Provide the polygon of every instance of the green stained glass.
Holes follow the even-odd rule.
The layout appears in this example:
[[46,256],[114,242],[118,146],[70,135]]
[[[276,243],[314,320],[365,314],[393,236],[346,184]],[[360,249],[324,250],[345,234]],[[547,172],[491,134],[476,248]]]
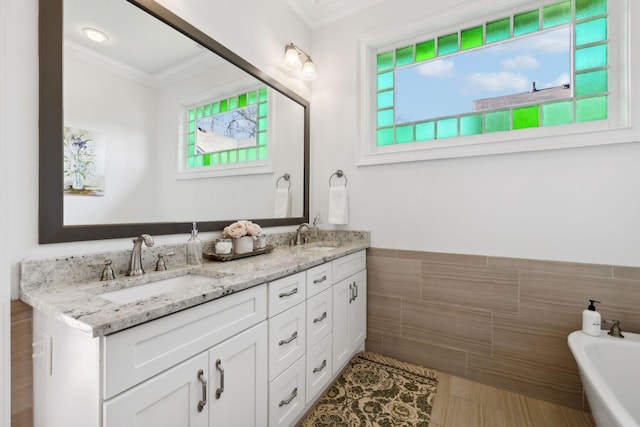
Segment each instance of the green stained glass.
[[416,44],[416,62],[418,62],[433,58],[435,55],[435,40],[426,41],[418,44]]
[[446,36],[438,37],[438,56],[446,55],[449,54],[454,53],[458,51],[458,34],[454,33]]
[[257,142],[259,146],[266,145],[267,145],[267,136],[266,132],[260,132],[258,133]]
[[218,153],[213,153],[211,157],[211,164],[214,165],[219,165],[220,163],[220,154]]
[[211,115],[211,105],[205,105],[204,108],[204,116],[206,117]]
[[222,113],[228,111],[228,100],[224,100],[220,101],[220,112]]
[[195,156],[194,159],[194,167],[202,167],[203,165],[203,156]]
[[543,28],[548,28],[560,25],[569,23],[571,20],[571,1],[563,1],[565,2],[558,3],[544,7],[543,10]]
[[191,132],[188,135],[188,144],[190,145],[195,144],[195,133]]
[[192,168],[195,167],[195,161],[193,157],[189,157],[187,160],[187,166],[188,168]]
[[510,115],[508,110],[501,111],[497,111],[489,112],[485,114],[485,131],[486,133],[506,131],[510,130]]
[[229,99],[229,110],[234,110],[238,108],[238,97],[233,97]]
[[377,146],[381,146],[392,145],[394,144],[394,129],[392,128],[386,128],[384,129],[379,129],[377,132]]
[[211,104],[211,114],[218,114],[220,111],[220,106],[219,102],[216,102]]
[[390,69],[392,69],[394,65],[394,57],[393,52],[386,52],[388,53],[378,54],[377,57],[377,70],[378,72]]
[[392,109],[386,109],[388,110],[384,110],[378,111],[377,116],[377,127],[380,128],[384,127],[393,126],[394,122],[394,110]]
[[482,45],[483,41],[483,26],[477,27],[461,31],[461,39],[460,46],[461,50],[471,49]]
[[539,30],[539,14],[538,10],[532,11],[520,14],[514,15],[514,36],[518,36],[534,32]]
[[583,70],[587,69],[606,66],[608,61],[607,56],[608,48],[606,44],[603,44],[575,50],[575,70]]
[[572,101],[564,101],[552,103],[542,105],[542,126],[552,126],[565,124],[569,124],[573,122],[573,105]]
[[267,119],[265,118],[262,118],[258,119],[258,128],[260,131],[264,131],[267,130]]
[[192,109],[188,111],[189,121],[191,121],[195,120],[196,112],[194,109]]
[[475,115],[464,116],[460,117],[460,136],[465,136],[469,135],[482,134],[482,114],[473,114]]
[[224,152],[220,152],[220,160],[221,164],[228,164],[229,162],[228,152],[226,151],[222,151]]
[[195,155],[195,145],[189,145],[187,148],[187,153],[189,157],[191,157]]
[[537,105],[525,107],[518,108],[514,108],[512,113],[513,123],[513,130],[520,129],[538,127],[539,125],[539,109]]
[[579,122],[599,120],[607,119],[607,99],[606,95],[601,97],[588,98],[576,100],[576,121]]
[[511,27],[510,22],[510,17],[496,21],[490,22],[486,24],[486,42],[487,44],[508,39],[510,36]]
[[397,67],[413,63],[414,59],[414,53],[413,46],[410,46],[402,48],[396,50],[396,67]]
[[196,113],[196,118],[202,118],[204,115],[204,108],[202,107],[198,107]]
[[431,140],[435,139],[435,123],[432,121],[428,122],[415,124],[415,128],[416,136],[416,141],[420,141]]
[[246,107],[247,105],[247,95],[245,94],[243,94],[238,96],[238,107],[241,108]]
[[239,150],[238,151],[238,162],[242,163],[247,161],[247,150],[245,149],[241,149]]
[[261,88],[259,91],[259,101],[262,102],[266,102],[267,100],[267,89],[265,88]]
[[229,163],[237,163],[237,150],[232,150],[230,151],[229,152]]
[[250,148],[246,151],[248,151],[248,160],[251,161],[256,161],[257,159],[257,149],[255,148]]
[[394,87],[394,73],[395,72],[392,71],[384,73],[378,75],[377,78],[377,86],[378,90],[380,90],[389,89]]
[[401,143],[406,143],[414,141],[413,132],[413,125],[407,125],[403,126],[396,127],[396,143],[400,144]]
[[582,19],[605,13],[607,12],[607,0],[576,0],[576,19]]
[[576,45],[579,46],[584,44],[607,40],[607,19],[605,18],[598,19],[576,24],[575,29]]
[[268,108],[268,104],[266,103],[260,103],[258,107],[258,115],[259,117],[263,117],[267,116]]
[[203,155],[203,165],[205,166],[209,166],[211,163],[211,156],[210,154],[207,154]]
[[394,106],[394,91],[384,91],[386,92],[382,92],[378,93],[377,98],[377,105],[378,109],[388,108]]
[[252,105],[257,103],[258,97],[257,92],[255,91],[251,92],[250,92],[246,95],[248,95],[248,105]]
[[437,139],[449,138],[458,136],[458,122],[457,118],[450,118],[446,119],[437,120]]
[[267,148],[263,146],[262,146],[258,148],[258,160],[266,160],[267,156]]
[[606,69],[592,72],[576,74],[575,79],[575,92],[577,96],[595,94],[605,92],[608,90],[608,73]]
[[197,122],[193,121],[190,121],[189,123],[189,127],[188,132],[195,132],[196,128],[195,130],[195,123]]

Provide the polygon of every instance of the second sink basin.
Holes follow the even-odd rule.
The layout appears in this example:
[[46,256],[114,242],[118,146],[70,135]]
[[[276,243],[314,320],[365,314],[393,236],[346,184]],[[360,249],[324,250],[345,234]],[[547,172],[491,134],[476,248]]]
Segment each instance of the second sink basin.
[[131,302],[156,296],[165,293],[187,288],[191,286],[198,285],[209,284],[215,282],[215,277],[193,274],[189,274],[181,276],[175,277],[132,286],[102,293],[99,296],[112,302],[120,304],[125,304]]

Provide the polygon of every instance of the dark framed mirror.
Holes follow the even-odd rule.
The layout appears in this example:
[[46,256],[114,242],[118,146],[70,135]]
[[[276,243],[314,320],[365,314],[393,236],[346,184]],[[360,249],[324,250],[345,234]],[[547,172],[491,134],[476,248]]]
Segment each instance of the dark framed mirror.
[[[237,219],[247,219],[266,227],[300,224],[309,220],[309,102],[293,92],[170,11],[151,0],[100,0],[91,2],[72,0],[40,0],[39,32],[40,86],[39,243],[50,243],[131,237],[144,233],[155,235],[189,233],[192,221],[197,221],[199,231],[217,231]],[[131,47],[134,60],[158,46],[162,56],[142,64],[125,62],[126,52],[120,51],[116,57],[73,38],[79,29],[75,19],[79,16],[93,26],[110,15],[117,17],[119,30],[131,19],[135,40],[117,34],[108,49],[118,45]],[[233,110],[234,102],[238,112],[255,114],[254,137],[224,142],[240,145],[207,149],[221,138],[207,133],[202,124],[213,123],[214,113]],[[85,147],[83,138],[93,142],[101,140],[106,149],[89,157],[95,176],[102,174],[102,187],[90,185],[89,180],[71,183],[69,140],[76,149]],[[273,205],[277,191],[286,186],[293,189],[288,215]],[[138,140],[146,141],[147,151],[135,144]],[[149,48],[135,44],[149,38]],[[114,10],[99,10],[100,3]],[[92,3],[86,11],[80,10],[85,3]],[[197,132],[200,144],[193,143]],[[143,94],[134,99],[132,94]]]

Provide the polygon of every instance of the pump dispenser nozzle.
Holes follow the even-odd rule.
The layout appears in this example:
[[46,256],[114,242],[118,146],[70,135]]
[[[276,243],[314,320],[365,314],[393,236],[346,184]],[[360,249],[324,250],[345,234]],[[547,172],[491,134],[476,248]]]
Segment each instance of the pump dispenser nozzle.
[[593,304],[597,303],[600,304],[600,301],[592,300],[588,300],[590,301],[590,305],[588,306],[588,310],[592,311],[596,311],[595,305]]

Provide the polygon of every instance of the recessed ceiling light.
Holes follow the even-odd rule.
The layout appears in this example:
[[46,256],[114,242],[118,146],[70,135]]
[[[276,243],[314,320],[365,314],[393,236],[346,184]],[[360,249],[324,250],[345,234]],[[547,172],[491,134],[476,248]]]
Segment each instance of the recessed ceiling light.
[[103,43],[109,40],[109,37],[103,32],[93,28],[90,28],[86,27],[82,29],[82,31],[85,35],[87,37],[91,40],[98,43]]

